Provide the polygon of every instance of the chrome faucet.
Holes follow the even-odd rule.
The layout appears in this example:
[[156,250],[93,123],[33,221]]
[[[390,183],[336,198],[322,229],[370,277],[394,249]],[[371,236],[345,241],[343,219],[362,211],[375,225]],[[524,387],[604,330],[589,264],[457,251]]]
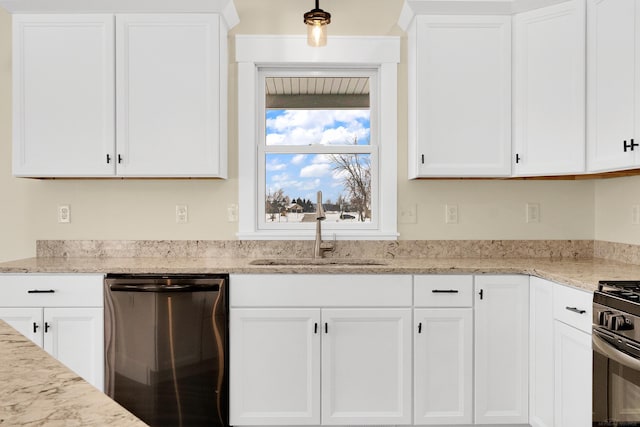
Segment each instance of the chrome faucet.
[[334,245],[331,243],[322,243],[321,221],[325,220],[326,216],[322,204],[322,192],[318,190],[317,195],[316,220],[316,231],[315,238],[314,251],[313,258],[322,258],[325,251],[334,251]]

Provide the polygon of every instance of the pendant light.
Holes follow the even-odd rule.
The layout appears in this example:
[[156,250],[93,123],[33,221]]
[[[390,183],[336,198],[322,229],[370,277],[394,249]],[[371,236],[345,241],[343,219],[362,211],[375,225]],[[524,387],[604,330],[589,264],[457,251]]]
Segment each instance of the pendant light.
[[304,14],[304,22],[307,26],[307,44],[314,47],[325,46],[327,42],[327,26],[331,21],[331,14],[319,8],[319,0],[315,0],[315,8]]

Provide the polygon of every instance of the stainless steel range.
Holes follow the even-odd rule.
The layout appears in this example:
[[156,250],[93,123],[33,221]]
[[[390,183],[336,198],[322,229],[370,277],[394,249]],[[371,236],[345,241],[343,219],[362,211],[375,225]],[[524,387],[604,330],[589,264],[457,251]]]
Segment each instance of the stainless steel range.
[[593,318],[593,426],[640,426],[640,281],[601,281],[594,295]]

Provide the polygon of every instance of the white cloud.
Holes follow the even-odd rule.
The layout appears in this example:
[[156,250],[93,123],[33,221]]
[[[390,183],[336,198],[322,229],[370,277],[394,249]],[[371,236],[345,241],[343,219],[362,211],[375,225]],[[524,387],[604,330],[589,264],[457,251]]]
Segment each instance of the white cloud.
[[322,163],[320,164],[313,164],[303,167],[300,172],[300,177],[308,178],[315,177],[320,177],[324,176],[328,174],[330,169],[330,165],[326,163]]
[[303,154],[297,154],[299,155],[295,155],[291,161],[291,164],[298,165],[302,163],[303,163],[307,156]]
[[276,145],[351,144],[355,136],[360,141],[368,139],[369,131],[358,119],[367,121],[370,113],[366,110],[288,110],[274,118],[267,120],[267,145]]
[[281,163],[276,162],[266,163],[266,170],[270,172],[284,170],[288,167],[286,166],[288,165]]
[[332,162],[329,154],[319,154],[315,155],[311,161],[312,164],[331,164]]

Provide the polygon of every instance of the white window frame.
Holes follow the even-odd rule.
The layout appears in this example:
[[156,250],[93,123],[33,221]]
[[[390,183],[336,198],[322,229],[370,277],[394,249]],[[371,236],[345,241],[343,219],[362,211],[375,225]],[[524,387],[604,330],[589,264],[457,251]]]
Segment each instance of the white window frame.
[[[333,36],[326,47],[316,48],[307,46],[305,36],[287,36],[239,35],[235,37],[238,74],[239,223],[238,238],[242,240],[314,240],[315,227],[302,229],[298,227],[261,228],[259,219],[258,198],[260,193],[259,186],[264,184],[264,177],[259,179],[259,168],[258,138],[264,139],[264,127],[258,120],[264,121],[264,104],[257,99],[265,82],[261,81],[261,70],[266,68],[295,69],[314,67],[325,70],[376,70],[378,76],[370,81],[377,86],[370,91],[377,93],[377,106],[373,105],[376,99],[372,99],[371,113],[376,114],[375,122],[377,134],[378,186],[376,194],[372,194],[372,211],[378,212],[372,227],[356,224],[352,227],[324,227],[325,234],[343,240],[363,240],[367,239],[386,240],[397,239],[397,67],[400,57],[400,37],[341,37]],[[377,197],[377,206],[373,205]]]

